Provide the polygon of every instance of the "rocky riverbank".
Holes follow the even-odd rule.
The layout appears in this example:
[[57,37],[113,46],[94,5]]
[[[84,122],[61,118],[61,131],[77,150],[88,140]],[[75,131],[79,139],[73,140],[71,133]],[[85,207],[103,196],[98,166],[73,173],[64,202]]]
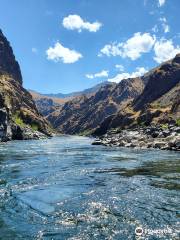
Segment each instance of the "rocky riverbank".
[[52,136],[52,134],[48,136],[48,135],[36,130],[34,130],[30,127],[27,126],[23,127],[18,126],[14,125],[10,127],[10,126],[7,127],[8,129],[5,135],[3,130],[2,132],[0,127],[0,142],[5,142],[13,140],[34,140],[45,139]]
[[180,151],[180,128],[179,126],[171,125],[165,125],[163,126],[152,126],[133,129],[121,130],[112,130],[106,133],[105,135],[101,136],[95,140],[92,144],[95,145],[113,146],[124,147],[140,148],[142,149],[151,148],[155,148],[165,150],[173,150]]

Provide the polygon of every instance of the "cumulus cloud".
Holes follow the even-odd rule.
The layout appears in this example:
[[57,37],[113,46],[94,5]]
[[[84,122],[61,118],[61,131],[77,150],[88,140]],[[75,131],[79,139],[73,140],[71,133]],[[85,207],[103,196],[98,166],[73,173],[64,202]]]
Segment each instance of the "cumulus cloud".
[[126,73],[128,72],[121,73],[115,76],[114,78],[108,79],[108,81],[113,82],[114,82],[118,83],[124,79],[133,78],[138,77],[143,75],[148,71],[143,67],[140,67],[136,68],[136,71],[131,73]]
[[130,38],[125,42],[118,43],[114,43],[106,45],[101,49],[99,54],[98,55],[98,56],[102,56],[105,55],[110,57],[111,56],[120,56],[124,58],[128,57],[129,58],[132,60],[135,60],[139,58],[144,53],[145,53],[149,52],[152,48],[154,44],[156,39],[155,36],[151,36],[150,33],[145,33],[141,34],[140,32],[137,32]]
[[61,43],[57,42],[54,46],[55,47],[48,47],[50,48],[46,51],[47,57],[48,60],[52,60],[56,62],[61,61],[64,63],[73,63],[77,61],[81,58],[82,58],[82,55],[78,52],[74,50],[69,49],[63,46]]
[[127,40],[127,41],[123,46],[124,53],[122,54],[126,57],[128,57],[134,60],[140,57],[142,53],[144,53],[149,52],[154,44],[155,40],[155,37],[152,36],[148,33],[140,34],[142,33],[135,33],[133,37]]
[[171,41],[173,40],[160,39],[158,42],[157,40],[154,46],[154,50],[155,54],[154,60],[158,63],[163,63],[161,62],[166,61],[174,57],[178,53],[180,53],[180,46],[174,46],[173,42]]
[[115,67],[117,69],[119,70],[117,71],[123,72],[124,70],[124,66],[120,64],[116,64]]
[[167,22],[167,19],[164,17],[163,17],[159,19],[162,24],[162,27],[164,31],[164,33],[166,33],[170,32],[170,28]]
[[64,18],[62,23],[65,28],[69,30],[78,30],[76,31],[80,32],[85,29],[86,30],[88,30],[90,32],[96,32],[100,29],[102,25],[101,23],[97,21],[92,23],[85,21],[78,15],[70,15]]
[[158,0],[159,2],[159,7],[162,7],[165,3],[166,0]]
[[105,70],[102,70],[101,72],[93,74],[86,74],[86,77],[90,79],[99,78],[108,77],[109,75],[109,71]]

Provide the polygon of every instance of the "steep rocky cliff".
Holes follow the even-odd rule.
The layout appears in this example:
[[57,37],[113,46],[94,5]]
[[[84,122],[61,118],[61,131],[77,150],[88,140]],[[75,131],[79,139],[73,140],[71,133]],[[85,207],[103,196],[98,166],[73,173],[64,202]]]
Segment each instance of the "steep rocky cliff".
[[96,129],[101,123],[105,118],[114,114],[125,105],[141,94],[144,88],[144,82],[139,78],[135,78],[130,80],[128,79],[122,81],[118,84],[112,83],[101,87],[98,91],[93,94],[80,96],[64,104],[64,106],[50,114],[48,117],[48,119],[52,124],[59,132],[69,134],[90,133]]
[[174,124],[180,120],[180,53],[175,58],[162,64],[158,67],[152,70],[143,77],[141,78],[145,80],[146,85],[142,93],[131,103],[127,105],[119,111],[103,121],[101,125],[95,132],[95,134],[104,134],[108,130],[114,128],[133,128],[139,126],[147,126],[151,124],[165,124],[167,123]]
[[44,135],[50,135],[49,126],[47,122],[38,112],[34,102],[31,95],[23,88],[22,83],[22,77],[19,65],[15,58],[11,47],[9,43],[0,29],[0,141],[4,141],[14,139],[24,139],[37,138]]

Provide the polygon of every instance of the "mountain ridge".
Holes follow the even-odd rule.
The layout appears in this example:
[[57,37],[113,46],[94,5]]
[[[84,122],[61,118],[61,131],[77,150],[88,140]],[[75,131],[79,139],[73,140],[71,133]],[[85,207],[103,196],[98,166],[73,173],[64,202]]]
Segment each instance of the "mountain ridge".
[[[96,92],[101,87],[106,85],[111,84],[110,82],[106,81],[103,82],[95,85],[93,87],[87,88],[81,91],[77,91],[68,93],[41,93],[35,90],[29,89],[28,90],[30,93],[38,96],[47,97],[53,99],[62,99],[63,101],[64,97],[66,99],[74,97],[83,95],[84,94],[90,94]],[[34,96],[32,97],[36,98],[36,96]]]
[[55,94],[51,93],[50,94],[38,93],[40,94],[48,97],[59,98],[66,98],[78,96],[85,94],[90,94],[96,92],[100,87],[110,84],[110,82],[106,81],[99,83],[93,86],[94,87],[87,88],[81,91],[77,91],[69,93],[63,94],[65,93],[59,93]]

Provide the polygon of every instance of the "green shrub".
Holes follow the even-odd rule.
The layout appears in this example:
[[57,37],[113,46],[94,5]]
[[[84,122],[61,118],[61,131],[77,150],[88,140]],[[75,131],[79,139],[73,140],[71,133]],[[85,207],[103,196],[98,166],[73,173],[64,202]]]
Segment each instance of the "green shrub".
[[32,125],[31,123],[31,127],[33,131],[38,131],[38,129],[39,129],[37,124],[33,123]]
[[161,128],[165,130],[166,129],[168,129],[168,124],[163,124],[162,123]]
[[180,126],[180,119],[177,119],[176,121],[176,125],[179,126]]
[[15,124],[21,127],[24,127],[25,125],[25,124],[21,118],[20,119],[19,113],[16,113],[13,117],[13,122],[14,120]]

